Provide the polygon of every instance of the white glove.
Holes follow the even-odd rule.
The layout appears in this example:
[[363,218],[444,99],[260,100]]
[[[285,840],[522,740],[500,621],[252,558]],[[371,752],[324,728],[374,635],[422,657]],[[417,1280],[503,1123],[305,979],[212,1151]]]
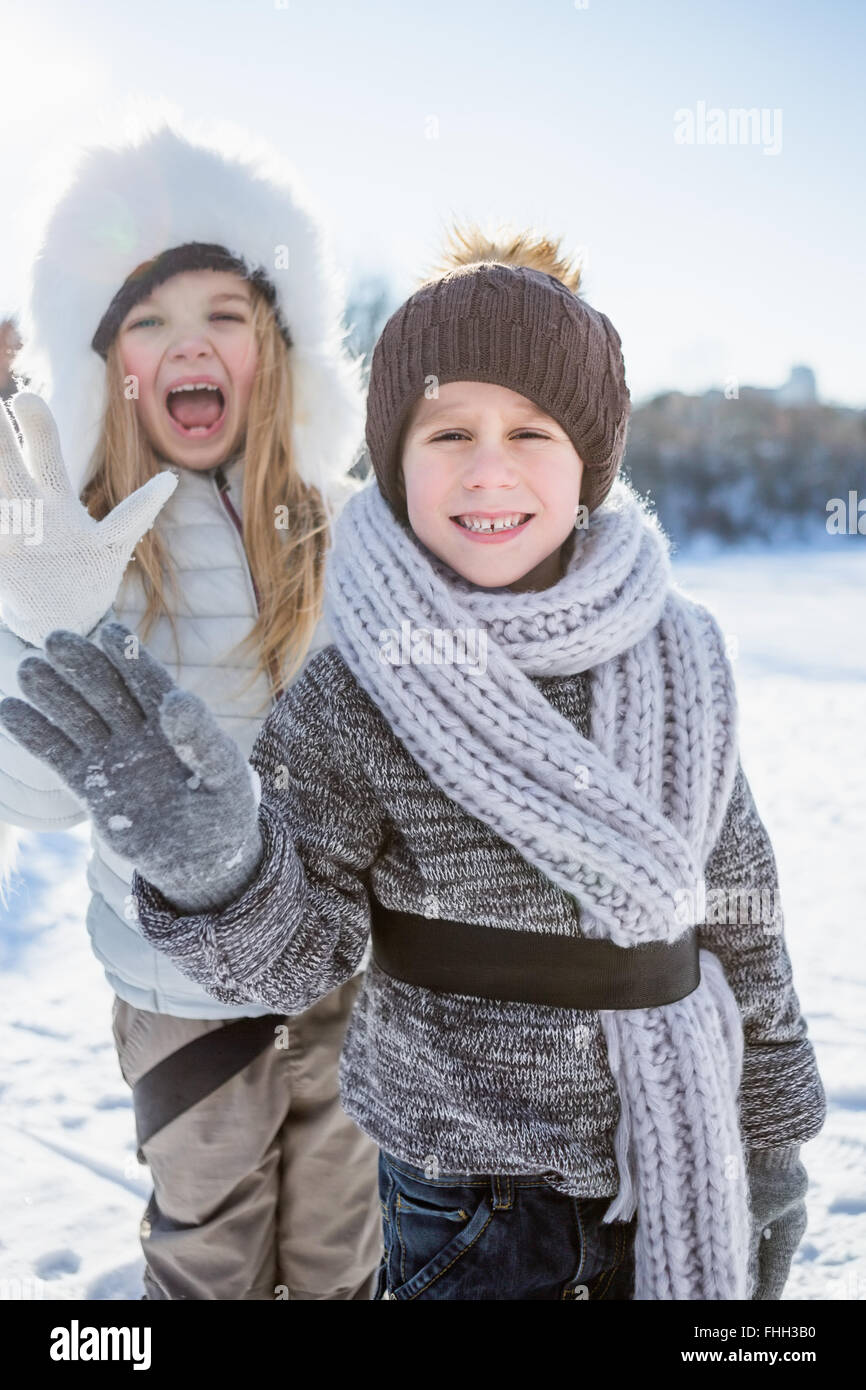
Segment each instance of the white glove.
[[111,606],[135,545],[148,530],[177,485],[177,476],[166,469],[118,504],[105,518],[96,522],[76,496],[64,466],[57,429],[47,404],[37,395],[21,391],[11,401],[24,441],[23,456],[10,419],[0,404],[0,505],[7,521],[0,529],[0,608],[5,625],[23,641],[41,648],[48,633],[60,627],[87,637]]

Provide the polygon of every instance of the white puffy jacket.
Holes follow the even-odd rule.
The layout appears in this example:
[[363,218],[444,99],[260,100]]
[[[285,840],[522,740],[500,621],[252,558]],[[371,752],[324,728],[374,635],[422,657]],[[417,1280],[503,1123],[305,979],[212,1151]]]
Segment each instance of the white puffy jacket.
[[[154,524],[165,538],[177,572],[182,602],[176,617],[180,657],[178,665],[170,622],[163,614],[152,628],[145,644],[180,686],[198,694],[247,756],[273,703],[268,682],[262,673],[241,697],[238,692],[256,664],[254,654],[228,653],[250,631],[257,617],[257,602],[240,530],[243,459],[238,459],[223,469],[229,487],[221,496],[214,470],[198,472],[180,467],[178,484]],[[127,1002],[150,1011],[192,1018],[225,1018],[266,1014],[269,1010],[256,1005],[228,1006],[214,1000],[139,936],[130,906],[132,863],[115,854],[93,830],[86,878],[92,893],[86,918],[93,949],[113,989]],[[35,830],[60,830],[86,821],[88,812],[51,768],[25,750],[0,725],[0,820]],[[18,662],[35,651],[0,623],[0,696],[23,696],[17,681]],[[141,628],[147,602],[133,561],[110,613],[135,632]],[[317,627],[305,663],[332,640],[323,618]]]

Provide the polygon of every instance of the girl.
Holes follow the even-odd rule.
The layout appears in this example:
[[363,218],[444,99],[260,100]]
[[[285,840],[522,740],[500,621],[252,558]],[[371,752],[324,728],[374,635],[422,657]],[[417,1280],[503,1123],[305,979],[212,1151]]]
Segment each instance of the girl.
[[[147,653],[128,654],[123,626],[103,628],[101,649],[61,630],[20,671],[26,702],[4,700],[0,719],[85,797],[99,826],[137,862],[133,886],[143,936],[220,999],[301,1012],[352,975],[372,939],[373,957],[347,1032],[340,1074],[345,1108],[379,1145],[384,1247],[378,1293],[393,1299],[777,1299],[805,1222],[806,1175],[798,1150],[824,1123],[825,1097],[796,996],[777,908],[775,859],[739,761],[733,677],[716,620],[673,585],[665,533],[618,474],[630,410],[619,337],[608,319],[579,298],[579,275],[547,240],[524,235],[501,247],[469,232],[444,266],[389,319],[373,354],[365,431],[376,478],[343,509],[326,580],[326,613],[335,639],[271,713],[252,750],[253,787],[241,753]],[[100,781],[84,785],[94,758]]]
[[[108,618],[121,618],[208,708],[208,717],[247,754],[272,703],[330,637],[321,617],[323,569],[330,528],[352,482],[346,476],[360,442],[362,401],[356,367],[342,350],[340,288],[317,227],[279,166],[265,168],[193,141],[167,126],[129,148],[91,150],[52,214],[34,276],[30,349],[52,382],[52,402],[67,449],[67,478],[52,417],[38,397],[21,393],[12,404],[24,438],[27,474],[5,413],[0,491],[41,511],[44,545],[11,535],[0,559],[0,685],[14,693],[21,652],[41,648],[53,627],[87,634]],[[339,1101],[337,1068],[344,1032],[361,981],[362,965],[292,1019],[250,1001],[220,1002],[180,972],[140,935],[130,892],[132,863],[115,838],[94,826],[87,928],[115,995],[112,1024],[122,1073],[133,1090],[140,1160],[150,1165],[154,1191],[141,1229],[147,1299],[369,1299],[381,1252],[375,1144],[344,1114]],[[0,817],[21,827],[54,829],[82,822],[88,806],[15,741],[0,739]]]

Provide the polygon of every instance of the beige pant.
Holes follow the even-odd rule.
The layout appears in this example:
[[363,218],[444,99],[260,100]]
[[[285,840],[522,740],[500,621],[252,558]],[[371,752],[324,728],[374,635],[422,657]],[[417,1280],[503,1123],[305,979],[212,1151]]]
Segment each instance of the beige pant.
[[[268,1046],[246,1068],[190,1110],[169,1123],[143,1147],[153,1180],[153,1194],[141,1226],[147,1299],[246,1300],[371,1300],[383,1247],[377,1176],[378,1147],[341,1109],[338,1090],[338,1064],[346,1026],[362,980],[357,975],[301,1015],[285,1018],[287,1046]],[[224,1027],[221,1020],[186,1019],[140,1010],[115,997],[113,1029],[122,1074],[130,1086],[159,1061],[198,1035]]]

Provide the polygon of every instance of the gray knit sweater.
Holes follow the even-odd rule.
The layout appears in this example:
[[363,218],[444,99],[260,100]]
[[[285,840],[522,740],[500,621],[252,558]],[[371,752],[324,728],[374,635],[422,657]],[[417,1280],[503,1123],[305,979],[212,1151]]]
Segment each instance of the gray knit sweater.
[[[137,873],[132,881],[143,934],[219,1000],[260,1004],[286,1014],[299,1013],[354,974],[369,940],[369,887],[386,907],[495,927],[580,936],[580,907],[517,852],[439,790],[413,760],[332,646],[317,654],[262,727],[249,760],[262,778],[260,822],[265,848],[256,876],[234,901],[220,910],[185,916]],[[613,1140],[620,1106],[597,1013],[434,992],[393,979],[371,961],[347,1033],[339,1072],[343,1107],[380,1146],[416,1165],[436,1160],[442,1173],[545,1174],[559,1190],[588,1198],[612,1195],[619,1187]],[[814,1137],[825,1122],[825,1095],[795,990],[782,928],[740,918],[740,924],[702,927],[700,942],[718,955],[742,1011],[746,1047],[739,1103],[746,1145],[769,1149]],[[707,890],[765,889],[776,904],[778,885],[773,850],[740,767],[723,825],[706,870]],[[539,691],[587,738],[589,734],[589,680],[585,674],[532,678]]]

